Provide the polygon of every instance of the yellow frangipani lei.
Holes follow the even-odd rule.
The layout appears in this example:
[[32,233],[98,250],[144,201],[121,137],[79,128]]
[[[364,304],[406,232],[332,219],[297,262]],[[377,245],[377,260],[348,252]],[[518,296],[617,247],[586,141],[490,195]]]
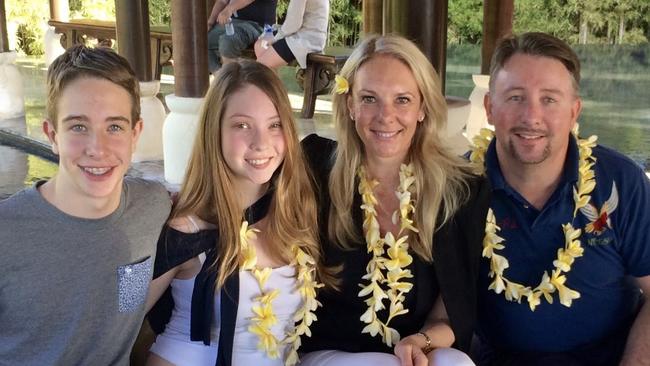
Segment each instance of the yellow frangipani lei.
[[258,348],[265,351],[269,358],[276,359],[280,357],[279,350],[280,345],[290,345],[284,357],[284,366],[291,366],[297,364],[299,360],[297,351],[301,344],[300,336],[304,335],[311,336],[310,325],[318,319],[314,313],[317,307],[321,305],[316,299],[316,290],[323,286],[315,280],[316,263],[314,259],[297,245],[292,245],[293,258],[290,264],[298,270],[296,288],[302,299],[302,303],[293,316],[294,326],[292,330],[287,332],[283,340],[279,341],[271,331],[271,327],[277,323],[277,318],[273,310],[272,301],[279,296],[279,290],[264,291],[264,287],[272,271],[269,267],[261,269],[256,267],[257,261],[256,251],[249,241],[256,238],[256,234],[259,230],[248,227],[248,221],[243,221],[240,231],[241,254],[242,258],[240,265],[242,270],[250,271],[257,281],[260,289],[260,294],[253,299],[257,304],[252,307],[253,314],[252,325],[247,329],[252,333],[257,335],[259,339]]
[[[570,271],[575,259],[582,256],[584,251],[580,242],[581,229],[573,228],[573,223],[580,208],[588,204],[591,198],[590,194],[596,186],[594,168],[595,159],[592,155],[592,149],[596,144],[597,136],[592,136],[587,139],[577,139],[577,126],[573,132],[577,140],[579,152],[579,176],[576,185],[573,189],[573,197],[575,205],[571,222],[562,225],[565,240],[564,247],[558,249],[556,258],[553,262],[554,268],[549,275],[545,270],[539,284],[533,288],[508,280],[503,273],[510,265],[509,260],[496,252],[505,249],[505,240],[497,234],[501,229],[497,225],[493,209],[489,209],[487,214],[482,256],[490,260],[490,270],[488,274],[493,280],[488,288],[499,294],[503,291],[506,300],[521,303],[522,298],[526,298],[532,312],[540,304],[542,295],[549,304],[553,304],[553,293],[557,292],[561,304],[567,307],[571,306],[573,300],[580,298],[580,293],[565,286],[566,276]],[[473,140],[474,144],[470,157],[473,163],[484,166],[487,148],[493,136],[492,130],[482,129],[479,135],[475,136]]]
[[[411,196],[415,181],[413,165],[402,164],[399,173],[400,183],[396,194],[400,203],[399,210],[394,212],[392,220],[396,225],[399,218],[400,228],[397,239],[389,231],[382,239],[380,232],[375,205],[378,203],[373,193],[374,187],[378,185],[377,181],[367,179],[365,168],[361,166],[358,170],[359,184],[358,190],[362,198],[361,208],[364,213],[363,226],[368,253],[372,253],[372,257],[368,263],[363,279],[369,281],[367,285],[360,284],[362,289],[357,296],[362,297],[370,296],[364,300],[369,307],[359,319],[366,324],[361,333],[368,333],[372,336],[381,335],[384,343],[390,347],[400,340],[400,333],[389,325],[392,319],[409,311],[402,306],[405,299],[404,295],[412,289],[413,284],[404,280],[413,277],[411,271],[405,268],[411,264],[413,260],[412,256],[408,253],[409,246],[407,241],[408,235],[401,236],[407,230],[418,232],[411,217],[415,210],[414,201]],[[384,304],[385,298],[389,300],[388,317],[385,322],[378,318],[377,312],[386,308]]]

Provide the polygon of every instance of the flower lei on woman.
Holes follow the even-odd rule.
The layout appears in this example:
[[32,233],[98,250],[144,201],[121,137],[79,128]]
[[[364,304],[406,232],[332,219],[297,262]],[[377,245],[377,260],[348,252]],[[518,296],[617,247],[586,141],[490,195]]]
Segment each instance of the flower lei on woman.
[[271,327],[277,323],[277,319],[273,309],[272,302],[279,294],[279,290],[275,289],[265,292],[264,287],[271,273],[272,269],[268,267],[262,269],[256,268],[257,258],[255,248],[248,242],[256,238],[256,234],[259,230],[252,228],[248,228],[248,221],[243,221],[240,231],[240,237],[242,260],[240,264],[241,269],[250,271],[257,281],[260,289],[260,295],[253,300],[258,303],[251,308],[255,315],[252,319],[252,325],[247,329],[252,333],[257,335],[259,339],[258,348],[265,351],[268,357],[272,359],[279,358],[279,345],[291,345],[285,357],[284,365],[289,366],[295,365],[299,359],[297,351],[301,344],[300,337],[305,334],[311,337],[310,326],[317,319],[314,313],[317,307],[321,305],[316,299],[316,289],[323,286],[314,279],[315,268],[316,264],[314,259],[297,245],[292,245],[293,260],[290,264],[296,267],[298,272],[296,286],[302,298],[302,305],[294,314],[293,318],[295,325],[293,329],[287,333],[283,340],[278,340],[271,331]]
[[[400,202],[399,211],[395,211],[391,220],[396,224],[399,216],[400,227],[397,240],[389,231],[382,239],[380,232],[376,209],[377,200],[373,193],[374,187],[378,185],[377,181],[367,179],[365,168],[361,166],[358,170],[359,184],[358,190],[361,195],[363,204],[360,206],[364,213],[363,226],[368,253],[372,253],[372,257],[366,267],[366,274],[362,278],[369,281],[367,285],[359,284],[362,288],[358,295],[362,298],[371,295],[363,301],[369,306],[365,313],[360,317],[361,321],[367,324],[362,331],[372,336],[381,335],[384,343],[390,347],[399,341],[400,335],[397,330],[389,326],[391,320],[409,311],[403,307],[404,295],[412,289],[413,284],[402,280],[413,277],[411,271],[405,268],[412,263],[412,257],[408,252],[408,235],[401,236],[407,230],[418,232],[414,225],[411,217],[415,210],[414,201],[411,196],[415,181],[413,164],[406,165],[402,164],[399,171],[400,183],[396,194]],[[389,300],[388,317],[385,322],[378,318],[377,312],[386,308],[384,304],[385,298]]]
[[[488,288],[499,294],[504,291],[505,300],[521,302],[522,298],[526,298],[532,312],[540,304],[542,295],[549,304],[553,303],[553,293],[557,292],[561,304],[567,307],[571,306],[573,300],[580,298],[580,293],[565,286],[566,276],[570,271],[575,259],[582,256],[584,251],[579,238],[583,230],[572,227],[579,208],[586,206],[591,198],[590,194],[596,186],[595,174],[592,168],[596,160],[592,155],[592,148],[596,146],[597,136],[592,136],[587,139],[577,139],[578,132],[577,127],[573,132],[577,140],[579,152],[579,175],[577,183],[573,190],[573,196],[575,205],[571,222],[562,225],[565,239],[564,247],[558,249],[556,258],[553,262],[554,267],[550,275],[545,271],[538,285],[533,288],[517,283],[506,278],[503,272],[511,266],[505,257],[496,252],[505,248],[505,239],[498,235],[499,228],[494,213],[490,207],[487,214],[482,256],[490,260],[490,270],[488,274],[493,280]],[[480,134],[473,138],[474,145],[469,160],[484,167],[486,152],[494,133],[488,129],[481,129]]]

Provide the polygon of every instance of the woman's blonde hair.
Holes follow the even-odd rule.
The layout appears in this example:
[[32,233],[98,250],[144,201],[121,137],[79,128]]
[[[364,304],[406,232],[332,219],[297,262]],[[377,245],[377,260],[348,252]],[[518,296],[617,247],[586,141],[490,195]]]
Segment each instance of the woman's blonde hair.
[[354,50],[341,70],[340,75],[349,81],[349,92],[345,94],[333,94],[333,112],[338,143],[335,161],[329,182],[330,184],[331,206],[328,231],[330,239],[345,248],[349,248],[353,242],[363,242],[352,218],[352,204],[358,181],[356,173],[365,158],[364,146],[355,129],[355,122],[351,119],[347,105],[347,98],[352,98],[356,74],[365,62],[378,55],[390,56],[404,63],[411,71],[418,85],[425,119],[418,124],[406,159],[414,164],[416,183],[416,200],[415,223],[419,231],[415,240],[411,240],[411,247],[418,256],[424,260],[431,261],[433,249],[433,233],[449,219],[469,194],[465,180],[469,167],[463,160],[451,153],[444,141],[447,112],[446,101],[441,92],[440,79],[430,63],[417,46],[407,39],[395,35],[380,36],[374,35],[362,41]]
[[[245,207],[240,207],[236,187],[233,182],[233,173],[226,163],[222,150],[221,131],[225,110],[231,96],[245,86],[252,85],[264,92],[276,107],[282,126],[286,148],[283,162],[273,175],[270,189],[274,190],[269,210],[267,229],[262,233],[267,239],[271,256],[288,264],[293,257],[290,246],[296,244],[315,259],[318,265],[316,277],[327,283],[330,277],[322,276],[317,228],[316,203],[312,187],[313,183],[305,165],[287,93],[278,77],[270,68],[253,61],[242,61],[224,65],[217,73],[205,99],[200,116],[197,134],[183,184],[180,191],[178,201],[172,213],[172,218],[195,215],[218,226],[219,238],[216,244],[218,256],[212,267],[217,270],[216,288],[221,288],[228,276],[238,270],[241,257],[239,231],[244,218]],[[250,108],[255,108],[252,100]]]

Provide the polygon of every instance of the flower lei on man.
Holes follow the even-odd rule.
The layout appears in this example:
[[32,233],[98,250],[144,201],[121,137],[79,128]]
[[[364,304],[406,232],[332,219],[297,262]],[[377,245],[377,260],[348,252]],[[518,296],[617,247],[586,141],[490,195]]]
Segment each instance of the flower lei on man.
[[[372,336],[381,335],[384,343],[390,347],[401,339],[397,330],[389,326],[391,320],[409,311],[402,306],[405,299],[404,295],[412,289],[413,284],[402,280],[413,277],[410,270],[405,268],[411,264],[413,259],[408,252],[409,246],[407,241],[408,235],[401,235],[408,230],[418,232],[411,217],[415,210],[414,201],[411,197],[415,181],[413,164],[402,164],[399,173],[400,182],[396,194],[400,202],[399,210],[393,213],[392,220],[396,225],[399,218],[400,226],[397,240],[390,231],[382,238],[380,233],[375,206],[378,202],[373,193],[373,188],[379,184],[376,180],[368,181],[364,166],[359,167],[358,171],[359,185],[358,190],[361,195],[363,204],[360,206],[364,213],[363,226],[368,253],[372,253],[372,257],[366,267],[366,274],[362,278],[370,282],[366,285],[360,284],[362,289],[357,296],[362,297],[370,296],[364,300],[369,307],[359,319],[367,324],[362,331]],[[377,312],[386,308],[384,304],[385,298],[389,300],[388,317],[384,322],[378,318]]]
[[[545,271],[539,284],[534,288],[517,283],[506,278],[504,272],[510,265],[508,259],[496,252],[505,248],[505,239],[499,236],[500,227],[496,225],[496,220],[493,210],[489,209],[487,214],[482,256],[490,260],[490,269],[488,276],[493,279],[488,288],[498,294],[503,292],[506,300],[521,303],[522,298],[526,298],[532,312],[540,304],[542,295],[549,304],[553,303],[553,293],[558,292],[560,303],[569,308],[573,300],[580,298],[580,293],[565,286],[566,276],[570,271],[575,259],[583,255],[584,250],[580,242],[581,229],[574,228],[573,223],[580,208],[586,206],[591,198],[590,194],[596,187],[595,174],[592,168],[596,160],[592,155],[592,148],[596,146],[597,136],[592,136],[587,139],[578,139],[578,129],[577,125],[573,132],[577,140],[579,152],[578,182],[572,191],[575,205],[571,221],[562,225],[565,239],[564,247],[557,250],[557,259],[552,262],[554,267],[550,275]],[[470,160],[477,165],[484,166],[485,162],[485,153],[494,135],[490,129],[482,129],[479,135],[474,137]]]
[[254,316],[248,330],[259,337],[258,348],[265,351],[268,357],[272,359],[279,358],[279,345],[291,345],[285,356],[285,366],[294,366],[299,360],[297,351],[301,344],[300,336],[304,335],[311,336],[310,325],[317,319],[314,313],[317,307],[321,305],[316,299],[316,289],[324,286],[314,279],[315,268],[316,264],[314,259],[297,245],[292,245],[293,260],[290,264],[296,267],[298,272],[296,286],[302,298],[302,306],[295,311],[293,318],[295,324],[293,329],[287,332],[283,340],[278,340],[271,331],[271,327],[277,323],[277,319],[273,309],[272,302],[279,294],[279,290],[275,289],[265,292],[264,287],[271,273],[272,269],[268,267],[262,269],[256,268],[257,258],[255,249],[249,241],[256,238],[256,234],[259,230],[248,227],[248,221],[243,221],[240,231],[241,255],[242,259],[240,266],[242,270],[250,271],[257,281],[261,294],[254,299],[257,304],[252,307]]

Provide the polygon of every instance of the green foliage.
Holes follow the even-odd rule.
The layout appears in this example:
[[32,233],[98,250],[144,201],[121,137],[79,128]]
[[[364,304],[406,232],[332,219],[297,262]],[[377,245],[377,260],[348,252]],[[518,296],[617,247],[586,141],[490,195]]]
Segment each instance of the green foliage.
[[43,38],[43,33],[40,27],[35,27],[30,24],[23,23],[19,25],[16,32],[17,40],[17,47],[23,52],[27,55],[44,55]]
[[16,39],[17,37],[17,49],[28,55],[42,55],[44,52],[42,39],[43,40],[46,22],[49,17],[49,11],[44,12],[43,8],[48,6],[48,2],[44,0],[7,0],[6,5],[7,16],[8,20],[17,24]]
[[355,44],[359,37],[361,26],[362,17],[361,8],[361,0],[330,0],[330,13],[328,46],[346,46],[350,47]]
[[150,25],[171,25],[171,0],[149,0],[148,5],[149,5],[149,9]]
[[100,20],[115,20],[115,1],[107,0],[69,0],[70,14],[70,18],[86,18]]
[[[540,31],[550,33],[573,44],[582,43],[599,44],[633,44],[646,43],[650,37],[650,1],[646,0],[515,0],[514,7],[513,31],[517,33],[532,31]],[[480,43],[482,35],[482,0],[449,0],[448,33],[449,44]]]
[[482,34],[483,12],[483,0],[452,0],[448,2],[448,42],[456,44],[467,43],[477,44],[481,41]]

